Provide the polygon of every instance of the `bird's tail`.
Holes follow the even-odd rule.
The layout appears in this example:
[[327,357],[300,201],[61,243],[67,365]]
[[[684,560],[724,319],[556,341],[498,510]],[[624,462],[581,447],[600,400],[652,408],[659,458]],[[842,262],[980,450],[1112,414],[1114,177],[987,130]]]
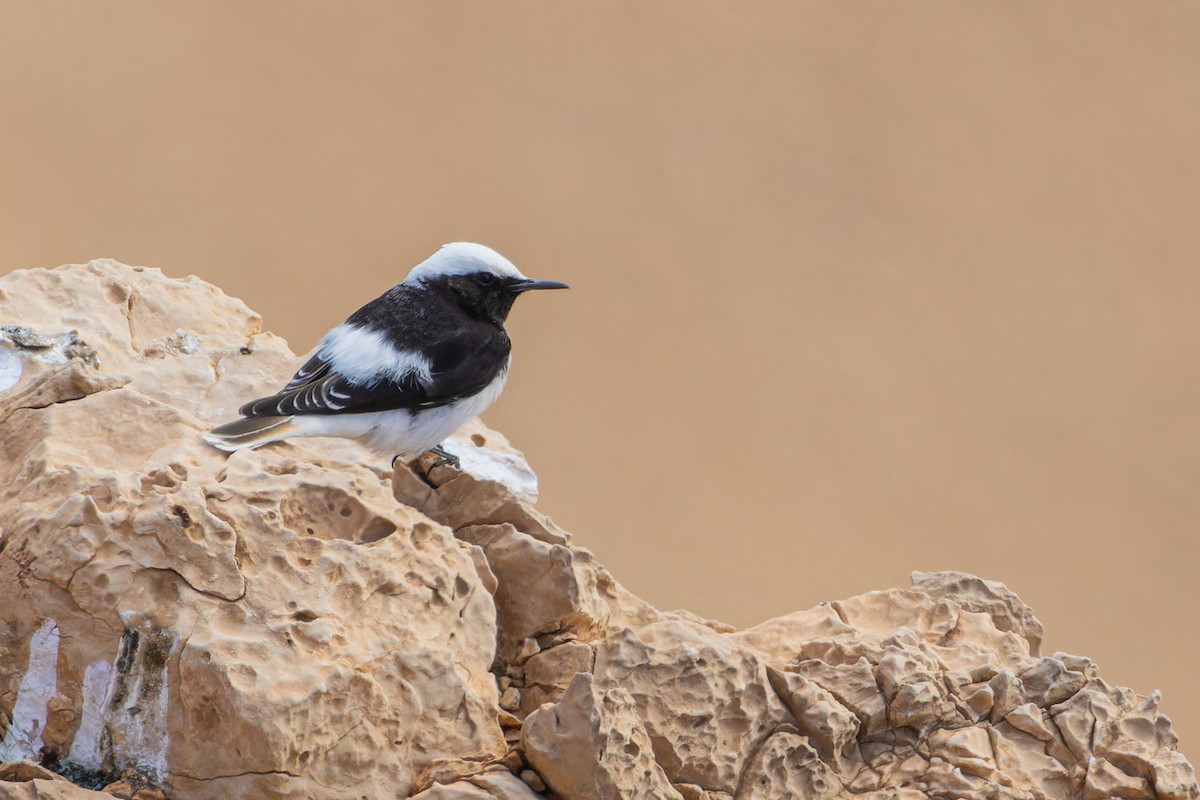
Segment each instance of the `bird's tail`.
[[203,439],[212,446],[230,452],[242,449],[252,449],[296,434],[292,416],[265,416],[263,417],[247,417],[221,425],[203,434]]

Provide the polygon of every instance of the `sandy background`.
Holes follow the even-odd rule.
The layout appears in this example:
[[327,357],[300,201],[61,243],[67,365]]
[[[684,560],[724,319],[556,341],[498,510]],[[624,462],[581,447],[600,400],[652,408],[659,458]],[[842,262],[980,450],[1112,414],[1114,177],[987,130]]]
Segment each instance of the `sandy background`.
[[524,448],[543,479],[543,506],[643,597],[742,624],[873,588],[906,584],[910,569],[957,568],[1009,583],[1048,624],[1047,646],[1097,657],[1109,679],[1146,691],[1161,687],[1189,755],[1200,757],[1200,583],[1200,321],[1200,4],[1111,2],[438,4],[270,2],[57,3],[0,2],[0,271],[107,256],[203,277],[244,298],[300,351],[447,239],[492,243],[534,276],[570,281],[573,291],[522,299],[511,323],[517,358],[505,397],[486,418]]

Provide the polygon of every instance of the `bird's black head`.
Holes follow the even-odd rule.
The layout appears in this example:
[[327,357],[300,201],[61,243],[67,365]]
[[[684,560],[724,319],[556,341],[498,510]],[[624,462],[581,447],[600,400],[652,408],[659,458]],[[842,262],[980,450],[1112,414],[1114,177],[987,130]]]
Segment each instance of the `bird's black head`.
[[530,279],[521,274],[514,265],[498,253],[482,245],[466,243],[453,243],[445,246],[411,272],[405,283],[420,283],[432,289],[448,293],[459,306],[470,315],[497,325],[503,325],[517,296],[528,290],[569,288],[564,283]]
[[568,288],[566,284],[552,281],[543,281],[524,278],[501,277],[487,270],[463,275],[452,276],[445,279],[457,296],[461,306],[473,316],[500,325],[505,321],[517,296],[527,290]]

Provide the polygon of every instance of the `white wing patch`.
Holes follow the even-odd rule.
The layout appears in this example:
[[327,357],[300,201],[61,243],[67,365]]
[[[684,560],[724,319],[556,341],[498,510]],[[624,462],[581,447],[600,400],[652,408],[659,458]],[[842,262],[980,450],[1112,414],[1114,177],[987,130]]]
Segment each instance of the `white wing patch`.
[[490,272],[502,278],[514,278],[521,279],[526,278],[509,260],[491,248],[479,244],[464,242],[456,242],[443,245],[437,252],[413,268],[403,283],[410,284],[445,276],[472,274],[482,272]]
[[319,353],[320,357],[329,363],[332,369],[355,385],[369,385],[388,379],[398,381],[409,376],[415,376],[420,383],[427,385],[432,381],[431,363],[419,353],[399,349],[392,345],[382,333],[368,330],[348,323],[344,323],[335,327],[324,337]]

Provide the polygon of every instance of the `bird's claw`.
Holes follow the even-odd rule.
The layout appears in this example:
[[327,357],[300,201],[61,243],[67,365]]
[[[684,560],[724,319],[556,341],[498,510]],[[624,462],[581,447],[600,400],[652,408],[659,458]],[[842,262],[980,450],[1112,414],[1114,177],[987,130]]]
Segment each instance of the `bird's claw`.
[[428,466],[426,471],[429,472],[440,466],[449,466],[456,470],[461,470],[461,463],[459,458],[446,450],[439,444],[429,450],[425,455],[432,454],[438,457]]
[[[433,489],[439,488],[439,484],[434,482],[431,477],[431,473],[438,467],[447,466],[456,470],[460,470],[460,459],[439,445],[427,451],[409,464],[410,469],[429,486]],[[402,457],[398,455],[391,460],[394,470],[396,461]]]

